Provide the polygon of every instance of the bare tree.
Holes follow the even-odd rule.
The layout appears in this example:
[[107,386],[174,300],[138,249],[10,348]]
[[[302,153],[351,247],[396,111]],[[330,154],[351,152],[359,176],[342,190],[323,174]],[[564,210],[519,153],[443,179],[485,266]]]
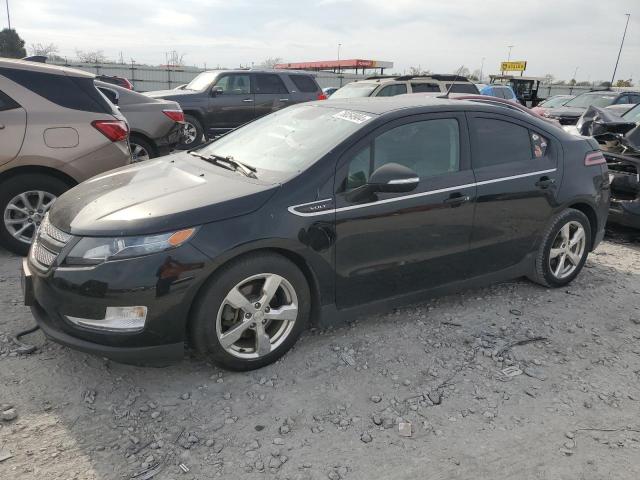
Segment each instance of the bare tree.
[[108,61],[106,56],[102,50],[89,51],[85,51],[76,49],[75,53],[79,61],[83,63],[105,63]]
[[279,57],[270,57],[264,60],[255,67],[265,69],[271,69],[275,68],[276,65],[279,64],[283,63],[283,59]]
[[469,77],[471,74],[470,70],[466,66],[462,65],[455,71],[453,73],[460,76],[465,77]]
[[546,74],[543,78],[544,78],[544,83],[547,84],[553,84],[555,80],[555,78],[554,76],[550,74]]
[[171,50],[173,51],[166,52],[166,60],[168,65],[175,66],[184,66],[184,58],[186,54],[184,53],[180,53],[175,50]]
[[409,67],[409,74],[414,76],[423,75],[429,75],[432,73],[428,70],[426,70],[422,69],[421,65],[417,66],[413,66]]
[[37,43],[32,43],[29,47],[30,54],[33,56],[47,56],[45,57],[57,56],[59,49],[55,44],[51,43],[47,44]]

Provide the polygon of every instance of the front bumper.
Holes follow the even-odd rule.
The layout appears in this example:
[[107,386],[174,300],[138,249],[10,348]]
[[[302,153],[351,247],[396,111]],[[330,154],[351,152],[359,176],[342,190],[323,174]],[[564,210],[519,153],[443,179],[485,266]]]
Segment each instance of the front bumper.
[[[22,278],[25,305],[29,305],[37,322],[47,337],[63,345],[125,363],[161,365],[172,363],[183,359],[185,335],[189,309],[199,287],[206,277],[205,270],[207,258],[195,248],[187,244],[173,250],[147,256],[108,262],[94,267],[74,268],[54,267],[45,272],[33,266],[28,259],[23,259]],[[97,320],[104,317],[107,306],[128,306],[141,305],[148,307],[148,313],[143,330],[135,332],[124,332],[99,330],[78,325],[68,320],[69,316]]]

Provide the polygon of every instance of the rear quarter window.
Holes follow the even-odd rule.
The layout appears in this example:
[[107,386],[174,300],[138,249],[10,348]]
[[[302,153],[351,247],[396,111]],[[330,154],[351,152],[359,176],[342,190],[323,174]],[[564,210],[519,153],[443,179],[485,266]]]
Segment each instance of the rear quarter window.
[[300,92],[311,93],[319,91],[320,89],[316,82],[312,77],[305,75],[289,75],[290,80],[291,80]]
[[113,113],[112,107],[108,102],[98,91],[93,83],[93,78],[84,78],[30,71],[4,68],[0,68],[0,74],[6,77],[51,102],[65,108],[100,113]]
[[0,111],[12,110],[13,109],[18,108],[21,106],[19,104],[12,99],[6,94],[4,92],[0,91]]
[[448,83],[445,88],[452,93],[459,93],[478,94],[479,92],[477,88],[474,84],[468,83],[453,83],[455,84]]

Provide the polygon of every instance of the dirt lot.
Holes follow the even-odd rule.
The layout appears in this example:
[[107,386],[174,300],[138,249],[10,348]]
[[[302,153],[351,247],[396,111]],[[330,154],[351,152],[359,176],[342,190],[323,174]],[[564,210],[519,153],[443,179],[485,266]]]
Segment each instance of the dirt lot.
[[[295,349],[276,364],[252,373],[227,373],[189,356],[179,365],[161,369],[128,367],[45,342],[40,331],[26,338],[40,347],[33,355],[16,356],[7,335],[32,325],[31,313],[21,305],[17,258],[0,252],[0,404],[14,407],[17,419],[0,421],[0,479],[205,479],[209,478],[284,479],[409,479],[421,478],[534,479],[639,479],[640,470],[640,242],[623,232],[609,238],[589,259],[587,267],[569,289],[548,290],[522,280],[431,301],[422,305],[355,321],[341,328],[306,333]],[[501,373],[507,366],[515,366],[514,377]]]

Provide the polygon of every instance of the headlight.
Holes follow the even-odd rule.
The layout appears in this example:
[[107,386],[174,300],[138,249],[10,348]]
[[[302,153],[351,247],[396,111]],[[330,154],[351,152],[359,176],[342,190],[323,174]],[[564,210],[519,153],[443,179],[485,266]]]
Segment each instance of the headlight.
[[141,256],[159,252],[180,246],[191,238],[196,231],[195,227],[182,230],[155,235],[123,237],[84,237],[74,246],[65,258],[65,263],[72,265],[94,265],[109,260],[113,260]]

